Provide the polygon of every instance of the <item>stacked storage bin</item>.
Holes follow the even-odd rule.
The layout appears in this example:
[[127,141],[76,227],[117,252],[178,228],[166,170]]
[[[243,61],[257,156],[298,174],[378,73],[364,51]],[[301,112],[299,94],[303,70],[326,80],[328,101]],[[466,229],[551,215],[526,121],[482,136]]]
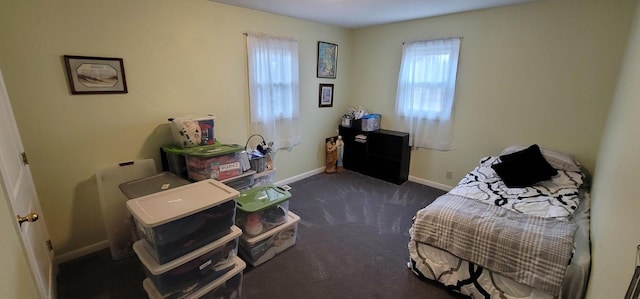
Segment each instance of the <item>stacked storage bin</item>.
[[201,146],[184,149],[183,152],[186,161],[188,176],[190,180],[198,181],[207,179],[224,180],[241,175],[243,172],[240,161],[240,152],[244,149],[240,145],[234,144],[215,144],[213,145]]
[[282,188],[270,185],[256,187],[241,193],[237,200],[237,214],[235,224],[243,230],[239,246],[239,255],[247,262],[253,266],[257,266],[269,260],[281,252],[295,244],[298,223],[300,218],[289,210],[290,193]]
[[273,185],[275,181],[275,174],[276,170],[274,167],[273,169],[262,171],[264,172],[256,173],[254,176],[254,181],[252,186],[254,187],[270,185]]
[[142,283],[150,298],[198,298],[213,292],[221,294],[234,294],[240,292],[242,274],[245,264],[236,257],[241,230],[234,225],[236,213],[236,200],[239,195],[238,191],[212,179],[209,179],[133,199],[127,202],[127,207],[134,218],[141,240],[134,242],[133,249],[144,266],[147,279]]
[[256,171],[244,169],[241,162],[243,148],[235,144],[224,144],[217,142],[215,144],[188,148],[184,148],[174,145],[169,145],[161,147],[161,154],[163,158],[163,169],[176,174],[182,178],[194,181],[198,181],[206,179],[216,179],[237,190],[247,190],[253,186]]
[[173,140],[172,144],[161,148],[163,168],[180,176],[195,181],[199,181],[207,179],[224,180],[242,174],[244,170],[240,164],[240,152],[244,149],[238,145],[222,144],[214,137],[215,117],[211,114],[203,114],[169,118],[170,126]]
[[191,182],[178,176],[171,172],[161,172],[161,173],[151,176],[138,179],[120,184],[119,188],[128,199],[132,199],[171,189],[174,188],[190,184]]

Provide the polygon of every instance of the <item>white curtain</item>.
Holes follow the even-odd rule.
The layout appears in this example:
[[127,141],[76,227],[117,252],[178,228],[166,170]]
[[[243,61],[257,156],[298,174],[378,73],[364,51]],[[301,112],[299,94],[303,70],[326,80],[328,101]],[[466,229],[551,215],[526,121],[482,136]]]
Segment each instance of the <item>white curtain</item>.
[[405,128],[410,134],[410,145],[416,148],[424,148],[447,151],[452,149],[453,129],[453,109],[460,42],[461,38],[450,38],[450,39],[404,42],[402,49],[402,58],[398,80],[396,103],[396,114],[402,121]]
[[255,133],[261,134],[267,142],[273,141],[272,149],[274,152],[280,149],[290,149],[301,141],[301,134],[299,120],[299,84],[298,45],[297,41],[254,34],[247,34],[247,41],[251,129]]

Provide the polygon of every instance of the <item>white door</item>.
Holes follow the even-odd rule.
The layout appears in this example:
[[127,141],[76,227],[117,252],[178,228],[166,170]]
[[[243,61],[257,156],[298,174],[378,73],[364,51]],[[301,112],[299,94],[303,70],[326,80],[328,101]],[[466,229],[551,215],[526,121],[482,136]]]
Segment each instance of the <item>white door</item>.
[[[0,184],[3,184],[8,205],[14,215],[8,215],[14,219],[14,225],[32,272],[34,280],[39,288],[38,292],[42,298],[56,298],[56,287],[55,280],[57,273],[57,266],[53,263],[54,255],[48,233],[28,163],[24,157],[24,151],[2,75],[0,71]],[[24,217],[23,222],[19,224],[19,217]],[[7,215],[0,215],[5,218]]]

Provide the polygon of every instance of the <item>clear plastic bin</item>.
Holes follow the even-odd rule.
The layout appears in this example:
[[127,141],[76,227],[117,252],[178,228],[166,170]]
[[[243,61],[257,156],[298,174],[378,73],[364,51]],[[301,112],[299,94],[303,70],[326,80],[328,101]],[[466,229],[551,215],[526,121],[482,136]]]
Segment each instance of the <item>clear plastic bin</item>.
[[185,179],[179,177],[175,174],[171,172],[162,172],[162,173],[148,177],[143,178],[123,183],[119,185],[120,190],[130,199],[136,198],[155,193],[190,184],[191,182]]
[[[236,299],[241,297],[243,275],[243,271],[246,267],[246,263],[238,257],[234,257],[234,266],[231,271],[227,272],[222,276],[214,281],[200,288],[196,289],[183,299],[194,299],[198,298],[203,299]],[[143,287],[150,299],[162,299],[171,298],[161,294],[155,287],[152,281],[147,277],[143,282]]]
[[364,131],[375,131],[380,129],[380,125],[381,115],[379,114],[369,114],[362,117],[361,130]]
[[185,149],[183,153],[185,155],[188,175],[189,179],[197,181],[208,179],[223,180],[238,176],[243,173],[240,162],[240,153],[243,149],[241,146],[233,144],[218,144],[211,146],[204,146]]
[[235,224],[243,230],[244,234],[251,236],[255,236],[268,231],[286,222],[289,208],[290,193],[282,188],[272,185],[255,187],[247,191],[241,192],[237,200],[237,208]]
[[139,233],[145,242],[146,247],[159,264],[163,264],[212,242],[229,233],[235,219],[235,200],[239,195],[238,191],[215,180],[206,180],[137,198],[127,201],[126,205],[133,216]]
[[258,173],[254,176],[254,180],[253,187],[265,186],[270,185],[274,185],[275,181],[276,168],[273,169],[264,171],[260,173]]
[[150,279],[157,291],[165,297],[174,298],[181,298],[219,278],[231,270],[235,267],[234,258],[236,257],[238,249],[238,238],[242,233],[240,229],[234,226],[229,234],[213,242],[172,261],[168,263],[160,265],[155,260],[149,253],[141,241],[134,243],[133,248],[143,265],[147,278]]
[[239,191],[245,191],[251,188],[254,184],[255,179],[254,179],[256,172],[253,170],[249,170],[238,176],[221,181],[222,183],[235,189]]
[[173,145],[170,145],[161,147],[161,154],[163,161],[163,165],[166,160],[166,170],[164,167],[163,169],[173,173],[184,179],[188,179],[188,174],[187,170],[186,159],[183,153],[183,149],[177,146]]
[[289,211],[287,222],[279,227],[260,235],[253,237],[248,237],[244,235],[240,237],[239,255],[247,262],[253,266],[257,266],[271,259],[286,249],[294,245],[296,241],[298,223],[300,222],[300,217]]

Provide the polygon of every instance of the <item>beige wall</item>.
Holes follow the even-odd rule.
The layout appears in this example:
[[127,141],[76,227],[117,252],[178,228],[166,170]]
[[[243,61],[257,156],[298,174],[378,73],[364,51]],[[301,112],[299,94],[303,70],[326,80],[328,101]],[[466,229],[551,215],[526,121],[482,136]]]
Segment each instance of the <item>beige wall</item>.
[[6,200],[4,186],[0,182],[0,234],[2,237],[0,244],[0,257],[3,261],[3,266],[0,272],[0,290],[2,290],[0,298],[5,298],[26,299],[37,298],[38,294],[37,289],[33,282],[33,277],[29,271],[29,267],[14,226],[15,217],[10,209]]
[[[322,167],[324,156],[322,138],[331,134],[348,104],[382,114],[382,128],[401,129],[392,114],[402,41],[447,36],[463,36],[455,114],[455,150],[447,152],[420,150],[412,152],[411,176],[444,185],[453,185],[484,156],[495,154],[512,143],[536,143],[575,154],[596,175],[593,216],[594,265],[589,298],[600,298],[626,289],[633,261],[637,222],[632,214],[634,195],[624,176],[637,168],[627,166],[638,146],[627,138],[639,124],[628,114],[639,109],[630,96],[638,91],[630,74],[638,67],[625,70],[604,137],[603,133],[637,1],[556,1],[542,0],[520,5],[367,28],[353,31],[203,1],[78,1],[5,1],[0,2],[0,63],[24,143],[31,159],[31,167],[57,254],[63,254],[105,240],[94,174],[99,168],[127,160],[158,157],[158,147],[169,142],[166,117],[207,111],[216,115],[216,136],[226,143],[243,143],[249,135],[244,31],[264,32],[300,40],[301,107],[304,141],[295,151],[276,154],[277,180],[288,178]],[[69,95],[61,55],[124,57],[129,93],[125,95]],[[315,77],[316,42],[320,40],[339,44],[338,80],[322,80]],[[334,108],[317,108],[317,83],[336,83]],[[446,170],[453,170],[454,178],[448,181],[444,176]],[[2,250],[1,258],[13,258],[14,253]],[[637,66],[637,57],[631,56],[626,61]],[[637,50],[637,29],[633,49]],[[622,244],[619,252],[612,244]]]
[[640,150],[640,140],[638,136],[640,105],[639,97],[640,91],[640,5],[635,12],[635,19],[618,85],[607,123],[599,156],[593,189],[592,222],[592,249],[593,255],[592,274],[589,287],[588,298],[623,298],[628,287],[636,265],[636,247],[640,242],[640,198],[637,186],[637,179],[640,168],[639,154]]
[[[146,158],[159,159],[159,147],[170,142],[167,117],[198,113],[213,113],[216,117],[215,135],[221,142],[244,144],[251,133],[248,127],[248,98],[245,32],[260,32],[300,40],[300,82],[303,143],[291,152],[277,152],[275,163],[277,168],[276,179],[287,178],[322,167],[324,158],[324,138],[335,133],[339,117],[345,109],[350,75],[350,31],[338,28],[219,4],[204,0],[196,1],[148,0],[83,1],[77,0],[37,1],[0,1],[0,63],[23,141],[31,163],[31,168],[57,255],[63,254],[106,240],[106,235],[101,214],[95,178],[96,170],[124,161]],[[73,95],[69,92],[62,59],[63,55],[123,57],[129,94],[109,95]],[[316,79],[317,40],[339,44],[337,80]],[[335,83],[334,108],[318,108],[318,83]]]
[[[454,150],[446,152],[423,150],[412,151],[410,175],[449,186],[455,185],[464,174],[477,165],[480,157],[497,154],[507,145],[519,143],[528,144],[537,143],[544,147],[571,152],[593,172],[603,127],[613,93],[635,1],[572,1],[535,1],[531,3],[368,28],[355,31],[353,43],[354,62],[352,99],[355,105],[361,105],[382,114],[382,128],[403,130],[394,117],[396,85],[403,41],[458,36],[462,36],[456,95],[454,123]],[[447,170],[453,170],[453,179],[447,180],[445,176]]]

